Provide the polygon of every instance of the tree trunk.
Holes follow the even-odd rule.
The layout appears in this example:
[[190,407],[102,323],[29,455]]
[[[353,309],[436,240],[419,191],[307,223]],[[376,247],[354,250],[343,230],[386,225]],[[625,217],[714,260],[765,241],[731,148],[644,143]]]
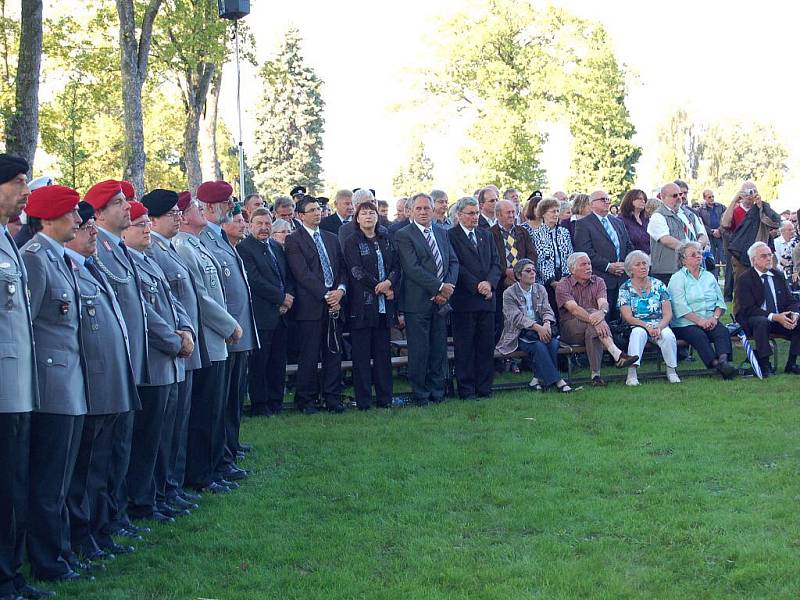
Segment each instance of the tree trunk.
[[223,69],[218,69],[211,83],[206,103],[206,109],[201,121],[200,140],[202,163],[202,175],[204,180],[221,180],[223,176],[218,156],[217,141],[218,106]]
[[42,0],[21,0],[21,30],[16,85],[15,111],[7,124],[6,149],[8,153],[23,157],[32,167],[38,140],[39,126],[39,104],[38,99],[42,49]]
[[187,113],[184,131],[184,159],[186,167],[189,190],[194,194],[203,180],[203,176],[200,157],[199,142],[200,122],[204,112],[209,89],[217,67],[213,63],[202,62],[192,71],[184,74],[182,83],[185,105]]
[[123,178],[129,180],[135,188],[137,198],[144,194],[145,187],[144,176],[145,160],[142,101],[141,97],[143,85],[147,75],[147,67],[154,20],[163,0],[150,0],[144,15],[139,39],[137,41],[134,4],[132,0],[115,0],[120,22],[120,41],[122,85],[125,131],[125,140]]

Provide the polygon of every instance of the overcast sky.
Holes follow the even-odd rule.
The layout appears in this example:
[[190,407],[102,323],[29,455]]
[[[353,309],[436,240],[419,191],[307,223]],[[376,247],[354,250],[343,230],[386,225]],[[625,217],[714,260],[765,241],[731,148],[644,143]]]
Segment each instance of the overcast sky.
[[[564,0],[554,3],[582,16],[601,21],[610,33],[619,59],[633,73],[627,102],[644,154],[638,166],[639,186],[649,190],[660,183],[654,180],[656,126],[674,109],[683,106],[698,120],[730,117],[774,122],[790,151],[790,173],[781,192],[781,205],[800,207],[800,129],[796,94],[797,26],[800,10],[792,3],[764,0],[758,3],[735,1],[674,0],[667,2]],[[326,131],[323,164],[327,192],[338,186],[376,188],[379,196],[390,198],[391,178],[407,155],[410,135],[418,123],[417,114],[393,111],[395,104],[413,99],[409,71],[431,62],[430,43],[437,29],[437,17],[448,15],[465,4],[454,0],[409,0],[399,3],[359,0],[278,2],[263,0],[251,0],[252,11],[246,21],[256,36],[259,63],[274,55],[284,32],[293,23],[303,35],[305,58],[324,82]],[[436,185],[458,197],[464,190],[456,189],[459,138],[451,132],[430,132],[424,137],[435,166]],[[544,158],[552,189],[562,188],[568,165],[568,139],[556,130]],[[257,70],[244,64],[242,74],[245,149],[252,153],[252,111],[259,94]],[[224,73],[222,111],[227,122],[235,126],[235,71],[230,64]]]

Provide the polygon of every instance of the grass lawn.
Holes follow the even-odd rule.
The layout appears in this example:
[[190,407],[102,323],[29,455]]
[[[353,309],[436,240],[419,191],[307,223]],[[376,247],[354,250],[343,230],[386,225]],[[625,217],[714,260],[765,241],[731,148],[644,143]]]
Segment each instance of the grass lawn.
[[173,526],[157,526],[132,556],[119,557],[94,583],[59,586],[59,597],[87,600],[321,598],[695,598],[726,597],[797,598],[800,593],[800,407],[797,378],[782,375],[763,382],[747,379],[724,383],[715,378],[688,378],[682,386],[650,381],[633,390],[616,383],[603,390],[586,389],[566,397],[525,391],[501,393],[481,403],[452,400],[437,406],[314,416],[288,414],[279,418],[245,419],[242,438],[255,446],[245,465],[255,473],[239,490],[224,497],[205,497],[200,509]]

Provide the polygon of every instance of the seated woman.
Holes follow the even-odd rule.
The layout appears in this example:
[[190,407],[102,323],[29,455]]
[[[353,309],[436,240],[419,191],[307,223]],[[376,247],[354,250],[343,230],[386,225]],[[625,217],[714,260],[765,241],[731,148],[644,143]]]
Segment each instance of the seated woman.
[[568,393],[573,391],[560,375],[557,366],[557,352],[559,345],[558,337],[552,334],[555,317],[547,298],[547,294],[543,286],[535,283],[536,272],[534,262],[528,259],[521,259],[514,267],[514,274],[518,282],[506,289],[503,295],[504,328],[496,348],[498,352],[505,355],[510,354],[518,349],[529,353],[534,363],[535,375],[529,385],[536,390],[541,390],[554,385],[559,392]]
[[[666,367],[667,380],[671,383],[681,383],[676,371],[677,361],[677,340],[669,325],[672,315],[670,297],[666,286],[659,280],[648,275],[651,263],[649,255],[640,250],[634,250],[628,254],[624,262],[624,268],[630,278],[621,285],[618,298],[618,304],[622,319],[632,327],[628,347],[628,354],[641,357],[647,341],[651,341],[660,348]],[[638,386],[637,368],[642,363],[640,358],[628,370],[626,385]]]
[[686,241],[678,249],[678,258],[682,268],[671,277],[668,288],[672,304],[673,317],[671,325],[677,339],[684,340],[696,349],[707,368],[714,368],[726,379],[732,379],[738,372],[727,360],[732,356],[732,348],[729,331],[719,321],[727,308],[721,291],[715,277],[703,268],[702,246],[696,241]]

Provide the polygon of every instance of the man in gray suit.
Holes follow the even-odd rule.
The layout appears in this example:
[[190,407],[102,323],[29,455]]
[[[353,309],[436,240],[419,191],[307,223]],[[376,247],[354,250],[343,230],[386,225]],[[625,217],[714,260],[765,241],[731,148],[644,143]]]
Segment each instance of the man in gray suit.
[[[96,184],[87,191],[84,198],[95,210],[95,220],[97,228],[97,265],[107,280],[115,294],[125,317],[129,339],[131,362],[137,387],[148,380],[147,365],[147,331],[149,314],[139,289],[138,276],[121,236],[124,229],[130,225],[130,205],[122,189],[122,181],[106,180]],[[110,506],[110,524],[106,533],[128,537],[134,539],[149,531],[146,527],[137,527],[130,522],[127,515],[127,494],[125,482],[129,464],[134,416],[134,410],[119,415],[114,424],[111,475],[108,485]]]
[[222,269],[214,256],[200,241],[199,236],[207,224],[197,201],[192,199],[189,192],[179,194],[177,207],[182,211],[181,230],[174,238],[176,250],[192,274],[196,285],[200,319],[203,329],[205,346],[210,364],[194,371],[187,443],[186,483],[198,489],[219,493],[228,492],[236,484],[223,479],[220,474],[223,467],[225,442],[224,415],[224,404],[228,387],[226,373],[227,345],[240,341],[242,330],[238,323],[227,311],[221,277]]
[[185,361],[185,379],[178,383],[177,389],[168,400],[156,468],[157,504],[166,509],[193,509],[198,507],[192,500],[198,498],[193,493],[190,499],[183,488],[185,474],[188,425],[191,405],[192,381],[194,371],[210,364],[204,341],[204,333],[199,318],[199,305],[194,277],[177,252],[172,240],[179,231],[182,212],[177,208],[178,194],[171,190],[156,189],[143,196],[142,203],[148,210],[151,222],[151,244],[144,254],[157,263],[166,276],[172,294],[184,308],[197,335],[196,349]]
[[[81,336],[87,372],[90,401],[89,411],[84,419],[83,428],[76,464],[67,499],[70,521],[72,550],[88,561],[110,558],[109,554],[128,553],[133,548],[115,543],[108,532],[110,513],[108,498],[108,483],[110,475],[114,425],[118,416],[140,407],[130,358],[128,332],[122,311],[110,286],[97,267],[94,257],[97,241],[93,207],[85,201],[78,204],[81,224],[75,238],[66,243],[66,253],[74,265],[81,296]],[[73,557],[70,562],[74,569],[79,565],[77,557]]]
[[405,312],[409,352],[408,373],[416,403],[442,402],[445,392],[445,378],[447,370],[447,344],[446,317],[451,308],[448,302],[454,291],[459,271],[459,260],[452,248],[445,230],[432,225],[433,211],[433,202],[428,194],[420,193],[411,198],[413,222],[396,232],[394,239],[404,276],[404,283],[401,293],[401,303]]
[[142,294],[147,305],[152,307],[159,319],[148,319],[148,382],[138,387],[142,409],[135,414],[130,463],[127,476],[128,513],[132,519],[147,519],[159,522],[172,522],[175,515],[188,514],[188,511],[167,509],[164,513],[156,504],[156,484],[154,475],[168,399],[172,393],[177,393],[177,383],[185,378],[184,358],[191,356],[194,349],[194,331],[182,305],[171,295],[168,281],[159,266],[144,254],[150,244],[150,223],[146,206],[133,200],[130,204],[131,225],[123,231],[123,238],[138,272]]
[[249,451],[249,446],[239,443],[239,432],[243,400],[243,384],[250,351],[259,346],[247,277],[241,259],[220,226],[230,218],[232,188],[226,181],[204,182],[197,190],[197,198],[202,204],[203,212],[208,222],[199,237],[201,242],[214,256],[222,268],[222,279],[227,309],[243,329],[242,338],[236,343],[230,345],[227,366],[229,380],[225,416],[226,443],[225,466],[221,474],[228,480],[233,481],[244,478],[249,474],[235,463],[237,453]]
[[0,362],[0,477],[0,599],[17,598],[18,594],[39,592],[28,585],[19,571],[22,563],[25,534],[26,514],[28,510],[28,477],[31,411],[38,406],[38,391],[33,346],[33,333],[27,296],[28,278],[22,258],[7,228],[8,220],[17,217],[25,206],[29,195],[26,176],[29,166],[26,160],[0,153],[0,303],[4,308],[0,313],[0,346],[3,358]]
[[30,487],[27,545],[32,574],[36,579],[62,581],[80,579],[80,575],[72,569],[68,561],[71,554],[66,495],[72,476],[79,447],[84,417],[87,411],[87,389],[81,339],[80,315],[81,299],[72,261],[65,255],[64,243],[75,237],[80,221],[76,208],[80,197],[76,191],[62,186],[48,186],[35,190],[29,198],[26,213],[41,221],[42,229],[21,250],[27,273],[41,404],[31,418]]

